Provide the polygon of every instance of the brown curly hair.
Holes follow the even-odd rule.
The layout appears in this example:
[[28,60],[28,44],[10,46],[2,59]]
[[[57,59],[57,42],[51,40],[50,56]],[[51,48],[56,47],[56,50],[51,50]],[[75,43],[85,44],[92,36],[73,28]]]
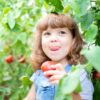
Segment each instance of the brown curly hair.
[[56,14],[49,14],[47,15],[40,20],[37,25],[36,30],[35,37],[35,41],[34,48],[31,55],[31,60],[33,67],[34,71],[35,71],[40,68],[41,65],[44,61],[49,60],[50,60],[44,53],[42,49],[41,42],[41,35],[43,32],[43,31],[47,30],[48,27],[55,28],[62,28],[67,27],[70,31],[73,37],[74,41],[75,42],[71,45],[73,46],[71,47],[69,52],[66,58],[69,62],[70,64],[74,64],[74,65],[78,63],[79,61],[80,63],[80,52],[83,46],[83,41],[81,35],[80,35],[78,27],[76,23],[71,17],[70,15],[58,14],[60,15]]

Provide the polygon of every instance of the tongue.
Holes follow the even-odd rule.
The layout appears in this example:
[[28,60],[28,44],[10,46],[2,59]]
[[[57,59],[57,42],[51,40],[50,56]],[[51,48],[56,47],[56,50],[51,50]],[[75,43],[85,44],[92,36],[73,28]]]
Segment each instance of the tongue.
[[49,48],[53,51],[56,51],[61,47],[57,46],[53,46],[55,47],[51,47]]

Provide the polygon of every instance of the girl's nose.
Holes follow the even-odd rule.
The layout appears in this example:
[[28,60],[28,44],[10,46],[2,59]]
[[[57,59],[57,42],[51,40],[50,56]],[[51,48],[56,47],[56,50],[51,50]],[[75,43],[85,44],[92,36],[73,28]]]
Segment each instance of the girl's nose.
[[51,40],[51,42],[58,42],[56,41],[58,40],[55,39]]
[[58,42],[58,40],[56,36],[52,36],[51,38],[51,42]]

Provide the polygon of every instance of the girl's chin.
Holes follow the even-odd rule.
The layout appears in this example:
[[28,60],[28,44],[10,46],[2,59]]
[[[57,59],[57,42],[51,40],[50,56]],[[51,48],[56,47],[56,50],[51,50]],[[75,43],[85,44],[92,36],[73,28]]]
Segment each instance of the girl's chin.
[[56,55],[59,54],[59,50],[55,51],[50,51],[51,56],[52,55]]
[[53,61],[58,62],[60,60],[59,57],[55,56],[49,56],[49,58]]

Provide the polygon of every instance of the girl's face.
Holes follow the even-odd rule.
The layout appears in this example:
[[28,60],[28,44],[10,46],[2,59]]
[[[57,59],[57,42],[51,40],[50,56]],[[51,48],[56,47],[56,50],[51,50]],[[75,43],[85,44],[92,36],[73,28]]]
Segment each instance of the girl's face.
[[45,31],[43,31],[42,36],[42,48],[47,57],[49,57],[51,60],[59,62],[66,61],[66,57],[71,47],[73,40],[72,36],[69,30],[67,29],[69,28],[49,28]]

